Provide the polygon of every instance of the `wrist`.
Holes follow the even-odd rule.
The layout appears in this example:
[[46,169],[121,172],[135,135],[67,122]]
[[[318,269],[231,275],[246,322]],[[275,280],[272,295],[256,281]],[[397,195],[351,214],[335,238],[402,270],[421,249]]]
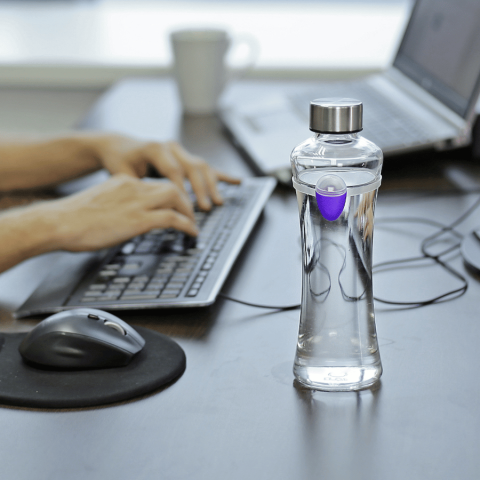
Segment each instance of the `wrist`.
[[64,150],[81,165],[81,169],[87,173],[102,168],[101,154],[102,148],[102,139],[103,135],[92,133],[80,133],[64,138]]
[[0,191],[6,191],[19,190],[42,187],[56,184],[76,178],[99,169],[102,166],[97,152],[96,139],[94,135],[80,133],[50,138],[32,138],[14,139],[0,143]]
[[25,207],[13,208],[5,212],[0,215],[0,236],[2,247],[0,254],[0,271],[3,271],[22,261],[34,256],[52,251],[61,248],[58,233],[58,225],[54,215],[49,210],[47,206],[49,202],[40,202],[40,203]]
[[80,144],[84,146],[90,157],[95,161],[98,168],[104,168],[104,160],[105,154],[109,152],[112,144],[119,142],[121,137],[117,135],[91,132],[93,133],[88,133],[82,134],[78,137]]

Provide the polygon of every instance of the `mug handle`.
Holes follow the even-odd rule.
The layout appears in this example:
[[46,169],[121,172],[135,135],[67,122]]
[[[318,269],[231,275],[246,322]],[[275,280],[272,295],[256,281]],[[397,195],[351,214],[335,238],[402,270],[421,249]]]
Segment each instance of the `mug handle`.
[[227,79],[230,81],[242,79],[247,73],[253,69],[258,59],[260,52],[260,48],[258,42],[255,37],[249,34],[240,34],[234,36],[231,48],[230,49],[229,56],[242,45],[247,45],[248,49],[248,55],[244,64],[240,68],[235,70],[231,69]]

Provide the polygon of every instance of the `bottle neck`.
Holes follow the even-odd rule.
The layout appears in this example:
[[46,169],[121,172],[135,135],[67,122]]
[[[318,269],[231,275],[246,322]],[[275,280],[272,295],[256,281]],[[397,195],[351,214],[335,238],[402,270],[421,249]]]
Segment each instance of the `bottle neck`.
[[332,144],[343,144],[350,143],[358,139],[358,132],[353,133],[315,133],[315,137],[317,141],[324,142]]

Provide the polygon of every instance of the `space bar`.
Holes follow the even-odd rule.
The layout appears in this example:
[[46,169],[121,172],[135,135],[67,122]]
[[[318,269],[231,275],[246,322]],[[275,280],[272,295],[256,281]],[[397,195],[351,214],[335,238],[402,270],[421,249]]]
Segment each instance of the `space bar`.
[[159,295],[155,294],[126,294],[128,295],[124,295],[119,299],[122,300],[144,300],[157,299]]

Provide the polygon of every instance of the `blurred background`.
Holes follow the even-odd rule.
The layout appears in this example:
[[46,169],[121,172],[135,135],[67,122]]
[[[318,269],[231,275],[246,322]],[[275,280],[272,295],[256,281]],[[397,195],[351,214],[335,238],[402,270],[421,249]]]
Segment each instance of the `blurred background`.
[[[178,28],[193,26],[223,27],[229,30],[234,37],[254,39],[258,47],[258,56],[255,66],[247,75],[253,78],[341,78],[362,75],[386,68],[392,60],[412,5],[411,0],[199,0],[177,1],[155,0],[26,0],[0,1],[0,132],[30,132],[49,133],[73,128],[102,92],[121,79],[130,76],[165,76],[171,73],[170,32]],[[245,46],[232,49],[229,62],[234,70],[246,60]]]

